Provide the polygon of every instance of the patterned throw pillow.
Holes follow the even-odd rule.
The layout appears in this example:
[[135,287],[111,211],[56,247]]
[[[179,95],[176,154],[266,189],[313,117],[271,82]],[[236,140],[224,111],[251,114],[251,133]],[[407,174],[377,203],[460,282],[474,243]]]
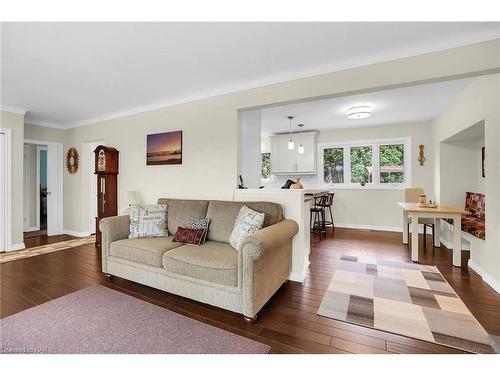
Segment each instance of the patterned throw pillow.
[[239,251],[241,242],[244,238],[252,234],[261,229],[264,221],[265,214],[257,212],[245,206],[243,206],[240,210],[236,219],[229,241],[230,245],[235,249]]
[[173,238],[173,242],[177,242],[194,245],[199,246],[203,241],[205,234],[206,230],[202,228],[200,229],[191,229],[183,227],[178,227],[178,228]]
[[210,223],[210,219],[202,218],[196,218],[189,216],[188,216],[186,221],[185,228],[192,229],[204,229],[205,231],[202,241],[203,244],[205,242],[208,231],[209,223]]
[[167,221],[167,204],[159,204],[157,205],[133,205],[130,209],[130,231],[129,238],[166,237],[168,236]]

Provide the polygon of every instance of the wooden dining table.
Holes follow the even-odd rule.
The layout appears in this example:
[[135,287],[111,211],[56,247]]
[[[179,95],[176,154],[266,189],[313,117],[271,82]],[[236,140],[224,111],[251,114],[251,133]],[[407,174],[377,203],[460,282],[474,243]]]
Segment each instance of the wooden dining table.
[[419,258],[418,251],[418,218],[429,218],[434,219],[434,246],[439,248],[441,244],[440,237],[440,223],[441,219],[453,219],[453,255],[452,259],[453,266],[461,267],[461,221],[462,215],[467,215],[471,214],[463,209],[440,204],[433,208],[429,207],[422,207],[415,203],[398,202],[397,204],[403,209],[403,243],[408,245],[408,224],[411,219],[411,230],[412,234],[411,247],[411,258],[413,262],[418,262]]

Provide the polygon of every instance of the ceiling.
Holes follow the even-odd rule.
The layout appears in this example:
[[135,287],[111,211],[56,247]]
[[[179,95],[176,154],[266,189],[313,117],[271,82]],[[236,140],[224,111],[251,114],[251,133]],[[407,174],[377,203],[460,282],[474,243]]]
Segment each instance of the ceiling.
[[[447,107],[466,86],[472,82],[473,78],[421,85],[362,94],[268,108],[261,110],[261,130],[262,136],[268,136],[274,134],[285,133],[289,131],[289,121],[286,116],[291,115],[295,117],[292,123],[292,131],[297,131],[296,123],[304,123],[303,131],[312,130],[328,130],[344,128],[375,126],[426,121],[433,119]],[[372,114],[370,118],[354,120],[346,118],[346,110],[353,106],[367,105],[372,107]]]
[[452,22],[436,23],[284,23],[2,23],[1,44],[1,104],[4,109],[27,110],[26,121],[37,124],[67,128],[196,99],[302,77],[500,38],[499,23]]

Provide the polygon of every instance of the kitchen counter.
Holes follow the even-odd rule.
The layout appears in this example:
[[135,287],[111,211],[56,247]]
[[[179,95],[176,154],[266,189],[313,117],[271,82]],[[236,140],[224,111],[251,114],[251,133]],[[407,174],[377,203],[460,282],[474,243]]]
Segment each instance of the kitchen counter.
[[298,223],[299,229],[298,233],[294,237],[292,243],[292,257],[291,272],[288,280],[300,282],[304,281],[309,263],[310,241],[310,213],[309,209],[313,198],[319,194],[324,194],[328,191],[317,190],[295,189],[235,189],[233,195],[233,201],[265,201],[278,203],[282,205],[285,218],[294,220]]

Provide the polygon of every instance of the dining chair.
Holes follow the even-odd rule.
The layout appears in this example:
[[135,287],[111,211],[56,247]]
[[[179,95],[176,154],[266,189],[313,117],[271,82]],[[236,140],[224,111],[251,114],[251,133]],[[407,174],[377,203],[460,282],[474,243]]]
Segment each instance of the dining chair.
[[[416,188],[405,188],[404,192],[405,203],[418,203],[421,194],[425,194],[424,189],[418,187]],[[423,224],[424,244],[425,247],[426,243],[425,239],[426,237],[426,230],[427,226],[431,227],[432,231],[432,242],[434,248],[434,238],[435,234],[434,225],[434,219],[430,218],[418,218],[418,224]],[[408,234],[410,229],[411,218],[408,221]]]

